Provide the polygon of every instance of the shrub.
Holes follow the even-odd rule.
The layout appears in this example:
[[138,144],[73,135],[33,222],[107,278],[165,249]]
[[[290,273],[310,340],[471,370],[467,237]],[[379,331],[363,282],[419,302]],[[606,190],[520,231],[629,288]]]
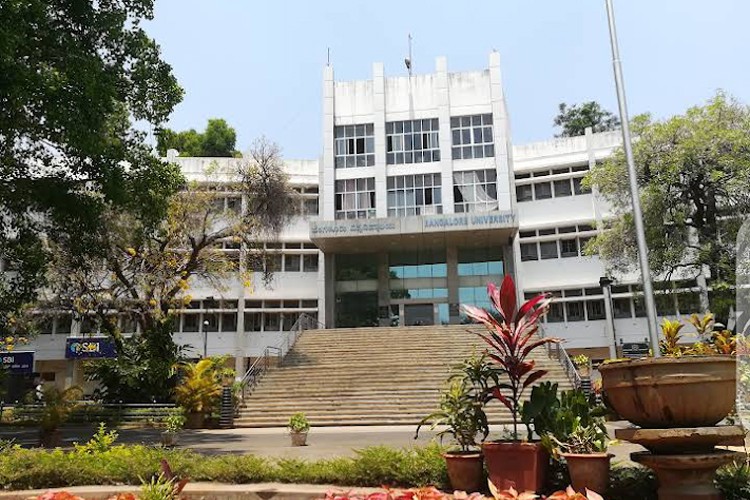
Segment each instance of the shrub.
[[750,499],[750,462],[737,461],[719,470],[716,477],[716,483],[718,487],[723,493],[725,500],[745,500]]

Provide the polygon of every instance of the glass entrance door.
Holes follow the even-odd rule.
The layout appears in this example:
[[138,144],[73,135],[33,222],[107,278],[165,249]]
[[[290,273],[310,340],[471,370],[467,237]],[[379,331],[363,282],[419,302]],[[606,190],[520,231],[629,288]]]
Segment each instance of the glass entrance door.
[[434,325],[435,321],[434,316],[434,305],[431,303],[427,304],[404,304],[404,322],[405,326]]

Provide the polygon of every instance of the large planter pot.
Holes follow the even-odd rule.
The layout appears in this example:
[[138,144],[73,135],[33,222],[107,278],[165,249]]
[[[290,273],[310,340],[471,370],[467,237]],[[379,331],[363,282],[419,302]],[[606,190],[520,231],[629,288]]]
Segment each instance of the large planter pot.
[[205,423],[205,419],[206,415],[203,413],[191,412],[185,414],[186,419],[185,422],[184,427],[190,429],[199,429],[204,427]]
[[166,446],[171,447],[176,445],[178,440],[178,432],[163,431],[161,434],[161,441],[162,445]]
[[733,356],[717,355],[713,356],[689,356],[677,358],[645,358],[602,364],[599,369],[602,377],[602,387],[608,403],[623,418],[639,426],[646,428],[701,427],[715,425],[729,414],[735,404],[736,390],[736,360]]
[[453,490],[465,491],[469,493],[483,490],[486,484],[484,480],[483,459],[482,454],[477,452],[458,452],[442,454],[446,462],[448,476]]
[[291,431],[290,434],[291,438],[292,446],[306,446],[307,432],[297,432]]
[[577,491],[583,493],[588,489],[605,496],[609,481],[609,476],[610,460],[613,455],[605,453],[594,453],[592,454],[562,454],[566,461],[571,481],[572,487]]
[[509,483],[513,483],[516,490],[521,491],[540,491],[544,485],[549,465],[549,455],[540,443],[518,442],[496,442],[485,442],[481,448],[484,455],[490,481],[499,489],[504,489]]
[[46,448],[55,448],[61,446],[62,440],[61,435],[61,431],[58,429],[49,430],[45,429],[41,429],[39,435],[39,446]]

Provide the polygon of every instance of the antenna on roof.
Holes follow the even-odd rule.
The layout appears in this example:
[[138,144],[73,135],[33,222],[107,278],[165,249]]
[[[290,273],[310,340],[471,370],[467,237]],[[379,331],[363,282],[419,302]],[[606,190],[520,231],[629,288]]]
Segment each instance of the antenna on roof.
[[412,38],[411,34],[408,34],[408,56],[404,61],[406,67],[409,75],[411,78],[412,74]]
[[331,50],[329,46],[327,49],[327,66],[330,66],[330,62]]

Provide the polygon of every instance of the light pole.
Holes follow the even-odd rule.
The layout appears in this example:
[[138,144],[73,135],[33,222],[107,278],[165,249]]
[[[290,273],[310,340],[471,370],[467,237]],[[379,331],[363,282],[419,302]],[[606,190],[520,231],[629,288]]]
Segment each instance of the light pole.
[[626,158],[633,211],[637,244],[643,284],[643,288],[647,317],[649,338],[653,354],[656,358],[660,355],[659,350],[657,324],[657,316],[648,260],[648,251],[639,196],[636,171],[632,149],[628,114],[616,30],[612,0],[605,0],[609,26],[609,31],[613,62],[614,75],[623,137],[623,146]]
[[208,332],[208,328],[210,324],[209,320],[204,320],[203,323],[203,358],[207,358],[207,350]]

